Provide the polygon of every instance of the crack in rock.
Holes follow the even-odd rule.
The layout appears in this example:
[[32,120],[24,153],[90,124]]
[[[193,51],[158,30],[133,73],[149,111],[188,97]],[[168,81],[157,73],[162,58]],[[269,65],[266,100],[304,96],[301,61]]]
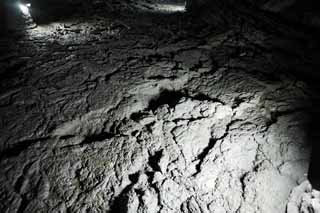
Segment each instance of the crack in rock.
[[203,150],[198,156],[196,160],[200,162],[196,165],[196,173],[195,173],[191,176],[195,176],[201,172],[201,166],[205,158],[216,143],[217,140],[213,139],[210,139],[209,142],[208,146],[204,149]]

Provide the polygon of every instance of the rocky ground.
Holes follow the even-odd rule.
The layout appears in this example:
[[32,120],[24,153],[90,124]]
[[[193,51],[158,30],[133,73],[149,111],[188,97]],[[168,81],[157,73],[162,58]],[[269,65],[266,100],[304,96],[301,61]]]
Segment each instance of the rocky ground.
[[200,20],[196,21],[186,13],[168,14],[146,12],[138,15],[134,14],[116,15],[98,14],[89,18],[71,18],[21,31],[10,38],[1,39],[0,79],[0,212],[190,212],[194,213],[215,212],[263,213],[286,212],[320,212],[320,196],[318,191],[313,190],[307,179],[311,147],[307,128],[310,121],[310,110],[313,91],[311,87],[292,73],[299,73],[299,68],[311,66],[300,50],[299,42],[247,25],[239,25],[221,29]]

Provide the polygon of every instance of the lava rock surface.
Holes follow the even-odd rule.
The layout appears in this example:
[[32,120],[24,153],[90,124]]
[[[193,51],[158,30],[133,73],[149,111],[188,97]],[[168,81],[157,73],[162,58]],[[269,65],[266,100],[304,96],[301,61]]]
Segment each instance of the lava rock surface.
[[270,213],[279,212],[318,212],[320,199],[319,191],[313,190],[307,178],[312,143],[308,137],[314,88],[298,77],[302,71],[311,75],[315,62],[304,57],[309,49],[294,34],[290,37],[253,24],[231,25],[221,28],[209,24],[201,19],[195,20],[187,13],[164,14],[143,12],[139,15],[132,13],[117,15],[98,13],[93,17],[83,19],[78,17],[38,26],[1,39],[0,76],[0,212],[163,212],[201,213],[208,212]]

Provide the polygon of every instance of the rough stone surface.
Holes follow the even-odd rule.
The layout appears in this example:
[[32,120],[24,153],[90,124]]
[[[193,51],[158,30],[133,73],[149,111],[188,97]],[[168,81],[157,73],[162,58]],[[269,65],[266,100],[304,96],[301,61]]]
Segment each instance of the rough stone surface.
[[308,181],[304,181],[298,186],[293,189],[291,194],[290,197],[289,202],[287,206],[287,211],[290,212],[294,213],[303,212],[313,212],[317,213],[320,212],[320,195],[319,191],[313,190],[312,187]]
[[[252,25],[232,26],[225,30],[216,29],[203,22],[193,20],[186,14],[153,14],[113,16],[98,13],[95,17],[83,19],[71,19],[39,26],[14,37],[1,39],[0,76],[0,212],[162,212],[200,213],[213,212],[219,213],[230,212],[246,213],[255,212],[271,213],[278,212],[319,212],[319,194],[306,182],[311,146],[308,140],[308,126],[312,92],[309,86],[292,75],[304,67],[303,71],[307,73],[311,63],[302,59],[301,43],[293,38],[283,38]],[[283,51],[290,49],[291,54]]]

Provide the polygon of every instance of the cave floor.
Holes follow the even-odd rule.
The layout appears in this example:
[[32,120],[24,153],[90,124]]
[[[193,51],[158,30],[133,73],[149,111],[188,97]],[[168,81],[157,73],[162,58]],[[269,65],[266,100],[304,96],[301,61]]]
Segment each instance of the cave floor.
[[296,69],[306,64],[293,52],[300,47],[288,40],[285,44],[291,48],[291,54],[286,53],[278,46],[274,36],[253,27],[237,26],[219,30],[200,21],[196,22],[184,14],[146,14],[138,16],[122,16],[116,17],[98,16],[84,19],[64,20],[27,30],[22,34],[1,40],[2,51],[0,57],[1,74],[0,87],[0,212],[207,212],[264,212],[308,212],[320,195],[306,182],[311,148],[307,137],[311,91],[307,84],[288,74],[289,65],[282,63],[284,58],[294,63]]

